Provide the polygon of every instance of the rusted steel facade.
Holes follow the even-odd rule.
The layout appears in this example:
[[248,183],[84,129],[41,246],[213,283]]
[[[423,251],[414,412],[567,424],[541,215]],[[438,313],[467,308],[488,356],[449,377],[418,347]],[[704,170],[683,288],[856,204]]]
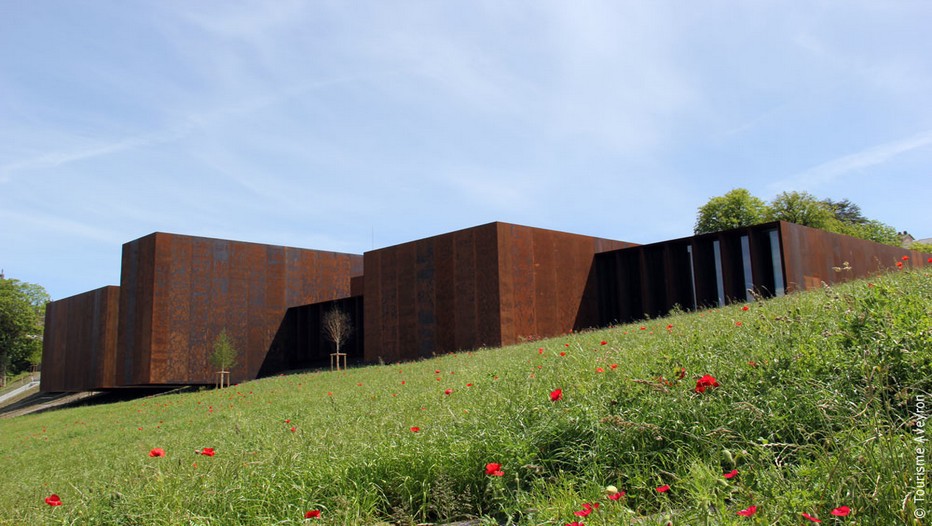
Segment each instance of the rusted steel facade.
[[351,276],[362,274],[362,256],[163,233],[156,233],[123,245],[117,379],[120,386],[213,383],[215,373],[209,363],[213,340],[223,329],[227,330],[239,352],[238,363],[232,370],[231,380],[235,382],[256,378],[288,308],[349,297]]
[[[833,284],[864,277],[881,271],[897,268],[897,263],[914,268],[920,268],[927,263],[929,255],[903,248],[886,245],[790,223],[780,224],[788,291],[810,290],[821,287],[822,283]],[[844,270],[847,263],[850,270]]]
[[587,328],[665,314],[676,305],[688,310],[804,290],[861,277],[899,264],[923,267],[929,255],[791,224],[778,222],[640,246],[629,243],[497,222],[355,255],[161,233],[155,233],[123,245],[121,287],[107,287],[50,303],[47,307],[42,380],[42,391],[79,391],[124,387],[214,383],[216,371],[208,364],[214,338],[226,328],[240,354],[230,380],[238,382],[287,370],[327,366],[333,347],[321,332],[321,318],[328,309],[339,308],[349,313],[356,330],[343,348],[353,363],[409,360],[452,351],[511,344]]
[[77,391],[115,387],[118,325],[118,313],[120,297],[120,287],[109,286],[52,302],[46,306],[42,368],[40,390],[44,392],[56,392]]
[[503,223],[491,223],[480,226],[364,253],[365,329],[365,361],[395,361],[419,358],[451,351],[512,344],[524,339],[551,336],[598,324],[597,288],[590,275],[595,252],[633,245],[628,243]]
[[663,315],[676,306],[688,310],[751,300],[755,294],[766,297],[820,287],[822,283],[832,284],[863,277],[884,269],[893,268],[907,256],[906,265],[922,266],[927,256],[917,252],[784,222],[775,222],[602,253],[596,256],[595,271],[599,284],[599,311],[603,325]]

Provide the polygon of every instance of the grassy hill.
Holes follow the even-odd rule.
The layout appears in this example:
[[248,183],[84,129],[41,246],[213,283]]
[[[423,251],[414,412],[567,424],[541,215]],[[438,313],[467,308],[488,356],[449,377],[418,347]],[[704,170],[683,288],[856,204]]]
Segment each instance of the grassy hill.
[[[917,451],[932,380],[932,271],[900,272],[806,294],[694,313],[508,347],[447,355],[426,361],[270,378],[218,391],[211,390],[0,420],[0,524],[160,525],[375,524],[443,523],[477,517],[479,524],[667,524],[811,524],[803,512],[828,524],[913,524],[917,488]],[[61,506],[45,503],[55,493]]]

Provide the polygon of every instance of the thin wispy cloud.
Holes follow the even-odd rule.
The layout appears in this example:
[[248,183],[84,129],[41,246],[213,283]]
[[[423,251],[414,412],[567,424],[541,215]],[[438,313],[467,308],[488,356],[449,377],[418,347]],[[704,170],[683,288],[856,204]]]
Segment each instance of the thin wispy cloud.
[[878,145],[828,161],[803,171],[791,177],[775,183],[772,187],[779,191],[793,189],[822,187],[848,175],[861,172],[868,168],[884,164],[912,151],[932,147],[932,129],[922,133],[899,140]]
[[162,143],[178,140],[189,134],[193,128],[191,123],[171,130],[91,145],[83,148],[64,151],[51,152],[34,157],[14,161],[0,165],[0,183],[10,182],[17,172],[55,168],[72,163],[109,155]]
[[79,148],[61,151],[57,151],[0,164],[0,183],[10,182],[17,172],[55,168],[76,162],[182,140],[194,133],[215,126],[221,125],[240,116],[250,114],[304,95],[313,90],[371,77],[371,75],[359,75],[309,82],[299,86],[289,87],[278,92],[245,100],[207,112],[193,114],[181,120],[177,125],[167,129],[125,138],[106,140]]

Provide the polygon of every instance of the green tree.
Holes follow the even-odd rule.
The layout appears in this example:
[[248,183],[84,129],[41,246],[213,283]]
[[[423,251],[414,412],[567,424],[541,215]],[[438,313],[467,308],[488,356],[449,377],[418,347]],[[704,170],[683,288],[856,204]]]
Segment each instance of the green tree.
[[834,221],[829,223],[825,228],[830,231],[894,246],[901,246],[901,239],[895,228],[879,221],[867,218],[862,214],[859,206],[846,199],[836,201],[826,199],[822,201],[825,206],[831,210],[834,216]]
[[768,219],[772,221],[785,221],[815,228],[828,229],[836,219],[834,211],[824,202],[807,192],[800,192],[792,191],[778,194],[770,204]]
[[867,220],[863,223],[857,224],[848,224],[842,223],[834,228],[829,228],[829,230],[839,233],[894,246],[901,246],[901,239],[896,229],[879,221],[873,220]]
[[209,358],[211,364],[221,372],[226,372],[236,366],[238,352],[235,347],[231,338],[226,329],[223,329],[213,342],[213,351]]
[[7,373],[17,373],[27,369],[31,363],[41,362],[42,338],[44,326],[45,307],[50,298],[44,288],[39,285],[23,282],[13,279],[0,279],[0,385],[4,384]]
[[834,201],[831,199],[826,199],[821,202],[831,210],[836,220],[844,224],[857,225],[868,223],[868,219],[863,216],[860,207],[847,199],[843,199],[839,201]]
[[736,188],[721,196],[711,198],[707,203],[699,208],[697,219],[694,229],[695,234],[701,234],[720,231],[743,226],[747,226],[764,222],[768,212],[768,207],[762,200],[752,195],[748,190],[741,188]]
[[913,242],[909,247],[910,249],[925,253],[932,253],[932,244],[923,243],[917,242]]

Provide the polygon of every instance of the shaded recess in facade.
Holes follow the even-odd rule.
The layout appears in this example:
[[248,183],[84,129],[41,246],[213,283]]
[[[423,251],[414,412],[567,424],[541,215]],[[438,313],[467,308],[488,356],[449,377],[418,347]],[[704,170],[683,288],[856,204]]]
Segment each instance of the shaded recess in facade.
[[233,383],[297,369],[326,367],[333,348],[320,331],[321,318],[332,307],[347,312],[355,329],[343,348],[352,363],[396,362],[482,347],[496,347],[664,314],[674,307],[690,310],[781,295],[862,277],[900,264],[919,268],[930,255],[783,222],[777,222],[644,245],[497,222],[375,250],[357,255],[156,232],[123,245],[120,287],[110,286],[49,303],[46,312],[41,391],[53,392],[214,383],[216,371],[208,364],[214,338],[225,328],[239,351],[238,365],[232,371]]

